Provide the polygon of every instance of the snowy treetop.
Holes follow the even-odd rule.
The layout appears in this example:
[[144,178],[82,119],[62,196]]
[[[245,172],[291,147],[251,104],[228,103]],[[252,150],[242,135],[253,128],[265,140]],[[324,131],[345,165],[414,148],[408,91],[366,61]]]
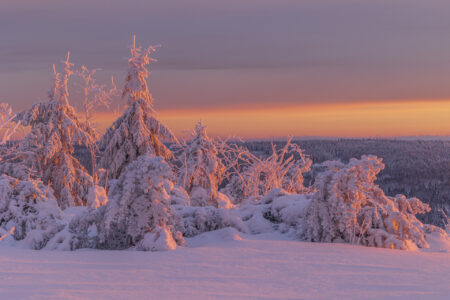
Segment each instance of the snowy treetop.
[[128,61],[128,72],[126,82],[122,94],[123,98],[128,95],[128,102],[129,106],[134,100],[143,99],[151,105],[153,102],[153,100],[148,87],[147,79],[150,73],[146,66],[157,60],[150,56],[152,52],[156,52],[156,48],[152,46],[146,47],[148,48],[136,47],[135,42],[135,36],[133,36],[133,43],[130,49],[131,56]]

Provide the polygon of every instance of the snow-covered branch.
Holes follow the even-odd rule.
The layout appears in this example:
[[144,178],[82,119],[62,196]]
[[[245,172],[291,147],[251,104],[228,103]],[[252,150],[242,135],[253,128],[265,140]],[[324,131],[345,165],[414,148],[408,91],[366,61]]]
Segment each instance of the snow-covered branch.
[[20,124],[20,122],[16,122],[14,121],[15,117],[15,114],[13,114],[12,109],[7,103],[0,103],[0,145],[6,143],[11,137],[15,132]]
[[113,76],[111,79],[111,88],[108,89],[106,85],[101,85],[96,82],[95,74],[99,69],[94,69],[90,70],[83,65],[80,70],[76,71],[76,75],[80,77],[82,81],[82,85],[81,87],[83,92],[82,109],[82,113],[85,121],[87,125],[93,126],[92,121],[96,109],[102,107],[109,108],[113,97],[119,95],[118,90],[115,84]]

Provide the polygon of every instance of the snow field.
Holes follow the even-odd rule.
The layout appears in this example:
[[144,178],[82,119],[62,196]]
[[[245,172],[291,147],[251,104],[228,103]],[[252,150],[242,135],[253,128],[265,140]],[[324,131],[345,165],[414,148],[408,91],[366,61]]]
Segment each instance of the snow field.
[[68,252],[62,251],[37,251],[4,247],[0,247],[0,299],[220,299],[447,299],[450,292],[450,254],[442,252],[435,253],[415,252],[366,247],[344,244],[314,243],[291,241],[281,234],[244,235],[231,228],[227,228],[186,239],[189,247],[179,247],[174,251],[157,252],[80,250]]

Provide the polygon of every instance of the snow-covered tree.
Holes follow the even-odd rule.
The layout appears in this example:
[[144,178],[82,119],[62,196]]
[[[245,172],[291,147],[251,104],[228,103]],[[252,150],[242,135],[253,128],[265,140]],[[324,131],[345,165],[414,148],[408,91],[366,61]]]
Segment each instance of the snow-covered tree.
[[384,167],[383,161],[375,156],[362,156],[362,159],[351,159],[347,165],[335,161],[323,163],[328,169],[317,176],[315,183],[316,192],[308,209],[304,224],[304,236],[308,241],[323,242],[331,242],[342,241],[369,246],[402,249],[410,249],[428,247],[425,237],[424,225],[414,216],[429,211],[429,206],[416,198],[407,199],[403,194],[392,197],[386,196],[379,186],[374,183],[377,175]]
[[99,165],[106,170],[110,179],[117,179],[127,165],[133,161],[139,156],[147,153],[151,155],[170,158],[172,155],[169,149],[163,144],[162,140],[171,141],[176,141],[174,134],[156,118],[156,114],[153,108],[153,100],[148,87],[147,80],[149,73],[147,66],[150,62],[155,61],[150,55],[156,49],[151,46],[145,49],[135,46],[134,40],[131,49],[131,57],[128,63],[128,72],[126,82],[123,91],[123,97],[128,96],[127,107],[123,114],[107,130],[101,139],[100,143],[100,147],[105,149]]
[[180,231],[181,221],[173,211],[170,205],[170,197],[166,189],[173,176],[171,168],[162,157],[152,157],[146,153],[128,165],[118,180],[111,180],[108,196],[109,201],[106,207],[104,223],[99,230],[101,247],[109,249],[123,249],[131,247],[136,247],[141,250],[155,250],[172,249],[178,245],[183,244],[184,240]]
[[178,184],[183,187],[190,195],[192,204],[198,206],[203,206],[210,205],[218,207],[217,199],[218,193],[218,188],[224,174],[225,168],[221,160],[217,157],[218,153],[214,140],[207,136],[206,127],[200,122],[196,125],[191,139],[184,148],[184,150],[178,158],[181,166],[179,172]]
[[[69,105],[68,81],[72,73],[73,64],[69,62],[69,54],[66,59],[63,63],[64,67],[62,74],[57,73],[54,65],[54,78],[52,87],[49,93],[49,101],[36,104],[16,116],[23,126],[31,126],[31,131],[20,144],[18,156],[22,156],[22,162],[30,172],[21,175],[26,179],[30,176],[39,178],[46,184],[52,187],[61,209],[71,206],[86,205],[86,197],[89,187],[93,184],[93,180],[84,167],[72,155],[74,151],[73,144],[85,145],[93,154],[95,147],[95,131],[77,118],[74,108]],[[9,170],[21,167],[14,165],[18,157],[8,160],[1,169]]]
[[41,182],[37,180],[28,180],[24,181],[13,178],[6,175],[0,175],[0,229],[4,232],[9,232],[14,240],[19,242],[25,247],[33,249],[42,249],[52,237],[64,227],[64,223],[61,216],[61,212],[54,197],[52,189],[46,186]]

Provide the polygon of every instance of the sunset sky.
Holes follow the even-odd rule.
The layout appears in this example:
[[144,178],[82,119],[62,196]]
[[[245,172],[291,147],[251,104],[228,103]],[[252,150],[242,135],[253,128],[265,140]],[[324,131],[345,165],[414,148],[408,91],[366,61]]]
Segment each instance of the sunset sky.
[[[203,0],[130,0],[126,1],[104,0],[59,1],[55,0],[0,0],[0,102],[9,102],[17,112],[34,102],[45,99],[51,77],[51,65],[60,61],[69,49],[75,66],[83,64],[90,68],[101,68],[99,80],[106,82],[109,76],[114,75],[118,85],[122,87],[127,66],[128,47],[133,33],[137,35],[137,43],[143,45],[161,45],[154,57],[159,60],[151,66],[150,86],[160,118],[177,133],[192,128],[201,117],[212,135],[235,135],[244,137],[313,136],[346,136],[350,137],[377,136],[450,135],[450,1],[446,0],[232,0],[223,1]],[[101,128],[111,124],[113,113],[99,112],[98,119]],[[114,105],[123,105],[124,101],[117,99]],[[74,102],[80,97],[73,90]]]

